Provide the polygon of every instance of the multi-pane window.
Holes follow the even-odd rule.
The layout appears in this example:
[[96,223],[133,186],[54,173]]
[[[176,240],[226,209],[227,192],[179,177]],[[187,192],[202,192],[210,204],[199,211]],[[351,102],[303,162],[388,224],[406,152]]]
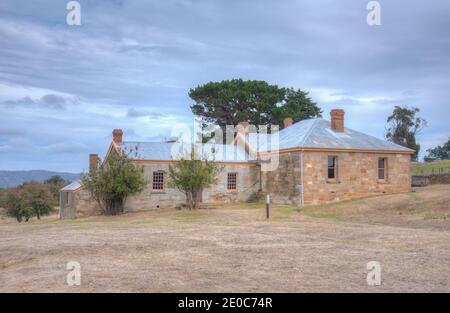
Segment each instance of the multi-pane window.
[[157,171],[159,172],[153,172],[153,176],[152,189],[155,190],[159,191],[164,190],[164,174],[165,173]]
[[237,173],[228,173],[227,178],[227,189],[230,190],[237,190]]
[[332,180],[337,178],[337,157],[335,156],[328,156],[328,179],[332,179]]
[[382,180],[386,180],[387,174],[387,159],[385,158],[378,158],[378,179]]

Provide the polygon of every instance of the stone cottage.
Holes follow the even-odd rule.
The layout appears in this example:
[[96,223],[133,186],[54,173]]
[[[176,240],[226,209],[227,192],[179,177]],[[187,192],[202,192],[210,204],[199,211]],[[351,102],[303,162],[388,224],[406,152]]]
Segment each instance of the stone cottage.
[[[323,203],[390,193],[409,192],[411,187],[410,161],[413,150],[344,127],[344,110],[335,109],[331,111],[331,121],[319,118],[305,120],[295,123],[290,118],[284,119],[284,128],[275,135],[249,133],[247,125],[243,123],[231,145],[202,145],[202,151],[223,168],[216,185],[204,191],[202,195],[202,202],[207,203],[240,202],[254,199],[269,193],[273,202],[299,206]],[[144,176],[150,183],[144,191],[127,199],[124,209],[131,211],[173,207],[185,201],[184,194],[167,186],[169,164],[176,162],[177,156],[191,149],[193,145],[184,143],[150,142],[136,142],[124,141],[122,129],[114,129],[112,140],[105,159],[112,153],[126,153],[134,162],[144,167]],[[76,209],[77,214],[87,210],[92,213],[92,205],[85,205],[88,198],[87,192],[77,185],[74,191],[69,186],[61,191],[61,211],[69,204]],[[98,155],[90,155],[90,169],[97,164]],[[276,160],[276,166],[268,170],[264,168],[265,163]],[[75,193],[73,201],[65,200],[68,193]],[[276,147],[267,143],[276,140]]]

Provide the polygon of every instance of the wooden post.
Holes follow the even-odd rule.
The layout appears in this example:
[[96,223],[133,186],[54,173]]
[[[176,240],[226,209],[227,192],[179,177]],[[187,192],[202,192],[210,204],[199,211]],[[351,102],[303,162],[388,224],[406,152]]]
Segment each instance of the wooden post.
[[266,194],[266,218],[269,219],[269,213],[270,199],[270,195],[268,194]]

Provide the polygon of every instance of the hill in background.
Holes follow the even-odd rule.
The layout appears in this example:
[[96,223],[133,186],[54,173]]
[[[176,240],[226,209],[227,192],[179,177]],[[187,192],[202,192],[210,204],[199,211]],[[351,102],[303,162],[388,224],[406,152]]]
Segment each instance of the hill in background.
[[70,182],[80,178],[80,174],[73,173],[59,172],[40,170],[18,171],[4,171],[0,170],[0,188],[6,188],[15,187],[25,182],[31,181],[35,181],[42,182],[46,180],[55,175],[57,175]]

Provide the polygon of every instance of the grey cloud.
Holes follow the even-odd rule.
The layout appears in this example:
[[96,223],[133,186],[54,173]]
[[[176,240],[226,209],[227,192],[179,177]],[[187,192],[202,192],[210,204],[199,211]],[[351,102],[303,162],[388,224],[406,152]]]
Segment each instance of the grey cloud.
[[42,97],[41,100],[42,103],[52,107],[57,107],[61,108],[65,105],[67,104],[67,99],[61,96],[52,94],[47,94]]
[[132,108],[128,110],[127,115],[128,118],[132,118],[147,117],[151,119],[156,119],[167,116],[165,114],[153,112],[143,111],[139,111],[133,108]]
[[24,129],[6,128],[2,128],[4,127],[0,128],[0,138],[13,138],[26,136],[29,133],[25,130]]
[[[345,107],[347,125],[379,137],[383,136],[387,116],[395,105],[418,106],[429,125],[418,138],[424,147],[448,137],[449,129],[446,117],[450,115],[450,53],[449,28],[450,2],[446,0],[427,1],[411,0],[406,7],[401,0],[382,1],[382,26],[370,27],[366,24],[367,0],[279,1],[266,0],[224,1],[195,0],[141,1],[110,0],[82,2],[82,27],[68,27],[65,23],[65,9],[51,1],[1,0],[0,8],[0,81],[57,91],[63,94],[77,95],[93,106],[76,106],[80,110],[72,111],[71,99],[60,99],[51,96],[36,98],[26,93],[15,96],[8,106],[1,106],[0,125],[8,129],[34,127],[25,137],[54,132],[47,124],[51,123],[62,135],[43,137],[46,145],[59,143],[64,136],[88,146],[94,153],[109,143],[111,129],[119,127],[135,131],[126,133],[134,137],[169,136],[155,123],[141,123],[140,117],[155,119],[162,117],[173,118],[173,122],[188,122],[193,119],[189,107],[192,101],[187,95],[189,88],[211,81],[234,78],[261,79],[284,86],[309,90],[316,89],[339,90],[322,98],[311,92],[312,96],[324,110],[325,118],[330,107]],[[68,165],[81,168],[85,165],[85,156],[80,152],[60,160],[50,156],[27,160],[21,154],[0,158],[2,166],[19,166],[21,161],[28,166],[47,167]],[[115,112],[96,108],[95,103],[114,105]],[[53,120],[41,113],[40,109],[53,109]],[[9,141],[7,145],[14,147],[20,143]],[[20,116],[16,115],[15,106],[20,106]],[[148,106],[149,101],[158,105]]]
[[76,103],[76,101],[60,95],[52,94],[47,94],[37,99],[32,99],[29,95],[22,98],[14,100],[10,100],[4,101],[4,104],[11,106],[34,106],[54,109],[57,110],[63,110],[68,104],[72,103]]

